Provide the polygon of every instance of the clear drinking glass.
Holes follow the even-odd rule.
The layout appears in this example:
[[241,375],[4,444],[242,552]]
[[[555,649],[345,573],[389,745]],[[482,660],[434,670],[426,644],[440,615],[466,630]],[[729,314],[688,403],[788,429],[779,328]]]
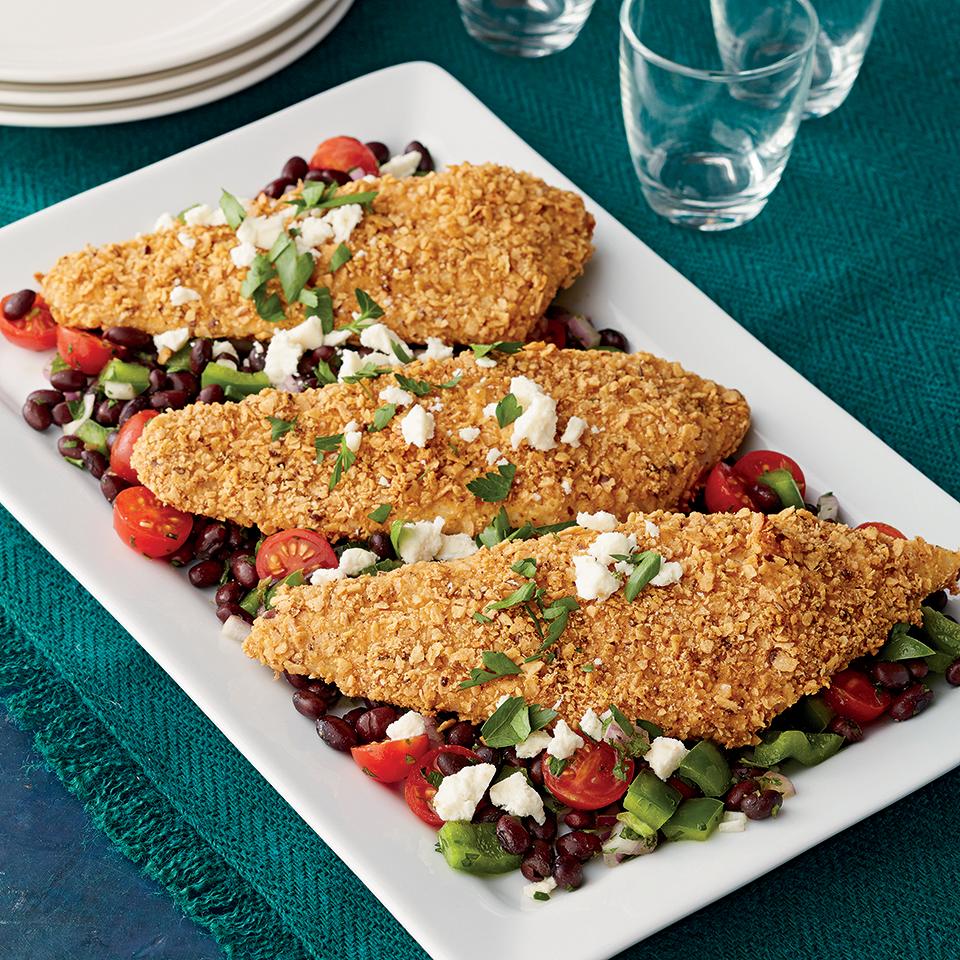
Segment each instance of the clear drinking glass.
[[813,0],[821,24],[814,55],[813,77],[804,115],[804,119],[823,116],[833,111],[843,103],[855,83],[873,34],[883,0]]
[[620,13],[621,39],[620,68],[622,106],[629,147],[644,196],[654,210],[672,222],[702,230],[729,230],[756,217],[780,179],[794,141],[809,89],[813,51],[818,29],[816,13],[808,0],[624,0]]
[[591,11],[595,0],[458,0],[462,20],[469,34],[475,39],[499,53],[532,58],[544,56],[566,49],[574,42]]

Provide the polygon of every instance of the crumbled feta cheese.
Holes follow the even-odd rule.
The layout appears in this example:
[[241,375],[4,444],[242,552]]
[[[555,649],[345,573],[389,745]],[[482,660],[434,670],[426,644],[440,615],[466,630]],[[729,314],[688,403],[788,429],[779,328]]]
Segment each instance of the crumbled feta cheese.
[[232,357],[235,361],[239,362],[239,357],[237,352],[232,343],[226,340],[213,341],[211,351],[212,359],[215,360],[223,356]]
[[521,759],[528,759],[536,756],[546,748],[551,739],[551,734],[544,730],[538,730],[530,733],[525,740],[515,746],[516,756]]
[[483,368],[492,368],[496,366],[496,361],[488,356],[486,357],[481,357],[476,359],[476,365]]
[[288,331],[277,331],[270,341],[264,362],[263,370],[272,385],[277,386],[297,374],[299,359],[303,352],[303,348],[291,338]]
[[553,735],[546,749],[549,755],[561,760],[570,758],[576,750],[584,746],[585,740],[569,728],[567,722],[561,718],[557,722],[554,728]]
[[187,249],[192,249],[195,247],[197,242],[196,238],[185,231],[180,231],[177,235],[178,242]]
[[213,208],[206,204],[198,204],[184,211],[183,215],[183,222],[188,226],[220,226],[226,223],[226,216],[219,207]]
[[421,357],[428,359],[445,359],[453,356],[453,349],[452,345],[447,344],[439,338],[435,337],[426,337],[426,350],[422,352]]
[[177,222],[169,212],[163,212],[157,219],[153,228],[153,232],[159,232],[175,228]]
[[588,548],[588,555],[595,557],[601,564],[608,565],[614,562],[613,555],[629,556],[637,545],[636,538],[634,534],[627,535],[617,532],[606,532],[598,535],[594,541]]
[[380,475],[378,478],[378,484],[382,487],[390,487],[390,481],[385,475]]
[[302,245],[306,250],[318,247],[333,239],[333,228],[329,221],[323,217],[316,217],[310,216],[302,219],[299,226],[300,234],[298,247]]
[[573,489],[572,482],[567,478],[563,478],[561,481],[561,488],[566,495],[570,495]]
[[658,587],[668,586],[676,583],[682,578],[683,572],[683,568],[679,562],[671,561],[666,561],[661,564],[659,572],[650,580],[650,585]]
[[406,563],[413,563],[422,561],[433,560],[443,547],[442,530],[445,521],[442,517],[438,517],[433,521],[422,521],[406,523],[397,538],[399,556]]
[[411,176],[417,169],[421,160],[421,155],[419,151],[414,150],[407,153],[391,157],[388,161],[380,166],[379,172],[381,176],[390,175],[399,178]]
[[341,366],[338,375],[338,380],[342,382],[346,377],[355,375],[363,366],[366,361],[364,357],[354,350],[345,349],[342,353],[341,360]]
[[527,884],[523,888],[523,894],[532,899],[538,899],[537,894],[542,894],[548,897],[557,888],[557,882],[552,876],[545,879]]
[[426,731],[426,724],[425,719],[420,713],[411,710],[406,712],[386,728],[387,737],[391,740],[398,740],[407,739],[423,735]]
[[496,416],[497,402],[491,402],[483,407],[482,412],[485,418],[495,418]]
[[407,344],[400,338],[384,323],[375,323],[361,331],[360,338],[361,345],[375,351],[379,351],[390,358],[390,365],[398,365],[403,363],[394,351],[393,344],[397,344],[403,352],[409,353]]
[[496,806],[515,816],[522,817],[531,816],[539,824],[545,823],[545,813],[542,797],[530,784],[522,771],[518,771],[491,786],[490,791],[490,800]]
[[175,353],[185,345],[189,339],[189,328],[185,327],[174,329],[153,336],[155,347],[158,353],[165,349]]
[[237,268],[242,269],[250,267],[256,255],[256,248],[252,243],[247,242],[238,244],[230,250],[230,256],[233,263]]
[[443,535],[441,548],[435,559],[441,561],[447,561],[464,558],[472,555],[477,552],[478,548],[473,538],[466,534],[461,533],[453,535]]
[[645,520],[644,525],[645,533],[652,538],[657,538],[660,533],[660,529],[656,524],[649,520]]
[[360,446],[363,434],[361,430],[350,430],[344,429],[343,436],[345,445],[351,452],[356,453]]
[[407,444],[415,445],[423,449],[435,434],[435,420],[432,414],[428,412],[417,403],[411,407],[409,411],[400,421],[402,435]]
[[347,204],[339,207],[332,209],[323,218],[328,221],[333,231],[333,243],[346,243],[354,229],[360,222],[363,216],[363,207],[358,204]]
[[379,391],[379,398],[385,402],[399,406],[404,406],[414,403],[414,396],[410,392],[406,391],[395,385],[391,385]]
[[729,832],[741,832],[745,831],[747,824],[747,815],[738,811],[727,811],[718,825],[718,832],[724,833]]
[[674,773],[687,753],[687,749],[679,739],[667,737],[655,737],[652,742],[644,758],[658,777],[665,782]]
[[609,571],[605,565],[601,563],[595,558],[588,555],[573,556],[573,562],[575,570],[575,584],[578,598],[588,600],[605,600],[615,592],[621,586],[621,581]]
[[585,734],[593,740],[598,741],[603,738],[603,724],[600,718],[596,713],[593,708],[589,708],[582,716],[579,724],[581,732]]
[[451,775],[444,777],[433,799],[433,805],[436,813],[444,821],[471,820],[476,810],[477,805],[496,773],[496,767],[488,762],[465,767]]
[[468,443],[473,442],[480,434],[480,429],[475,427],[466,427],[460,429],[458,432],[459,437],[464,441]]
[[616,518],[613,514],[604,511],[600,511],[592,514],[585,512],[578,512],[576,521],[578,526],[599,532],[608,532],[614,530],[617,524]]
[[371,551],[360,548],[349,548],[344,550],[339,560],[338,566],[334,568],[321,568],[313,572],[310,578],[310,583],[315,585],[342,579],[357,575],[363,570],[378,562],[379,557]]
[[514,423],[511,442],[513,448],[517,449],[525,439],[534,449],[545,451],[552,449],[557,445],[555,440],[557,424],[556,401],[545,393],[539,385],[525,376],[511,378],[510,390],[524,410]]
[[536,502],[542,502],[542,495],[538,492],[534,492],[529,496]]
[[178,284],[171,289],[169,296],[169,300],[172,305],[179,306],[201,299],[199,293],[192,289]]
[[[252,244],[256,249],[266,250],[270,249],[284,230],[286,217],[280,212],[271,216],[247,216],[237,229],[236,234],[238,241],[242,244]],[[290,211],[296,212],[296,207],[290,207]]]
[[498,447],[493,447],[488,450],[486,457],[486,461],[488,465],[492,465],[502,457],[502,452]]
[[580,446],[580,439],[587,426],[586,421],[581,418],[573,415],[568,421],[567,425],[560,439],[560,442],[576,448]]

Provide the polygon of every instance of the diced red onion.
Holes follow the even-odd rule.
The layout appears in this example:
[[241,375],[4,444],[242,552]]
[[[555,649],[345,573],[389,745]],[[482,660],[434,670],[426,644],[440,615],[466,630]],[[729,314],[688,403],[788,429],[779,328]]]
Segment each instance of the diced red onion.
[[223,624],[221,630],[221,635],[224,639],[240,643],[244,641],[252,630],[252,626],[236,615],[231,615]]
[[586,349],[595,349],[600,343],[600,335],[587,317],[572,313],[567,315],[566,321],[570,335]]

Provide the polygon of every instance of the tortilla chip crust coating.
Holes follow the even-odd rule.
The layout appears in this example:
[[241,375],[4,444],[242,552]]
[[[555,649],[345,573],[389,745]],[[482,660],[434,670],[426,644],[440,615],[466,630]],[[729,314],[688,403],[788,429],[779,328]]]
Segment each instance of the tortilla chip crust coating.
[[[463,376],[455,387],[434,390],[416,401],[435,418],[434,435],[423,448],[405,442],[400,422],[411,408],[405,405],[382,431],[369,432],[382,388],[398,384],[392,375],[292,394],[269,390],[234,404],[197,404],[152,418],[137,443],[132,460],[141,480],[163,501],[183,510],[259,528],[266,533],[289,527],[314,527],[329,536],[364,536],[383,528],[367,515],[382,503],[392,503],[391,520],[446,518],[445,532],[479,533],[502,505],[479,500],[465,484],[492,470],[487,454],[495,448],[518,468],[508,498],[502,503],[514,521],[544,525],[573,520],[579,510],[607,510],[622,518],[633,510],[674,509],[690,501],[705,470],[738,447],[749,426],[749,411],[742,395],[685,372],[680,366],[646,354],[564,350],[545,344],[530,344],[515,355],[496,354],[496,366],[482,368],[470,351],[445,360],[423,360],[393,369],[405,376],[438,384]],[[577,447],[559,442],[549,451],[534,450],[526,441],[512,449],[513,424],[501,429],[496,419],[482,411],[509,393],[512,376],[528,376],[557,401],[557,438],[575,414],[588,422]],[[339,434],[352,419],[364,433],[355,461],[332,492],[327,489],[336,454],[328,453],[316,462],[315,438]],[[270,417],[296,422],[279,440],[271,441]],[[481,434],[470,443],[459,436],[463,428],[478,428]]]
[[[345,694],[382,700],[424,712],[451,711],[476,722],[489,717],[504,694],[555,707],[572,726],[587,709],[618,705],[628,716],[652,720],[674,738],[705,737],[730,747],[751,744],[774,717],[797,700],[828,685],[830,677],[859,657],[879,650],[894,622],[918,622],[920,602],[934,590],[955,586],[960,566],[960,552],[818,521],[812,515],[790,509],[772,517],[743,510],[735,515],[633,514],[618,530],[636,534],[640,549],[655,549],[684,567],[682,580],[665,588],[647,586],[631,604],[620,590],[604,602],[583,601],[559,640],[554,662],[522,663],[541,645],[528,616],[518,607],[500,611],[484,626],[471,618],[488,603],[507,596],[525,581],[509,567],[526,556],[537,559],[536,581],[550,599],[575,594],[571,557],[584,552],[597,534],[580,527],[526,542],[509,542],[456,562],[412,564],[384,574],[284,590],[268,615],[256,621],[243,649],[274,669],[307,674],[336,683]],[[502,651],[523,667],[521,673],[464,690],[458,688],[486,650]],[[661,527],[657,539],[645,533],[645,518]]]
[[[558,291],[571,285],[591,255],[594,220],[577,194],[551,187],[531,175],[500,166],[464,164],[430,176],[353,182],[339,189],[338,195],[376,189],[379,195],[347,241],[353,257],[334,274],[323,272],[338,244],[324,244],[311,284],[330,287],[337,325],[349,322],[356,307],[354,288],[364,289],[386,312],[385,320],[400,337],[421,344],[429,335],[458,343],[528,339]],[[62,256],[42,279],[43,293],[58,324],[89,329],[121,325],[136,327],[152,334],[188,326],[192,336],[270,339],[275,330],[300,323],[305,316],[301,303],[287,309],[287,320],[272,325],[259,317],[252,301],[239,293],[247,269],[235,267],[229,252],[239,242],[230,226],[180,226],[175,228]],[[200,294],[199,300],[176,306],[168,300],[176,281]],[[269,215],[289,206],[262,196],[255,203],[258,213]],[[177,239],[183,233],[196,240],[191,250]]]

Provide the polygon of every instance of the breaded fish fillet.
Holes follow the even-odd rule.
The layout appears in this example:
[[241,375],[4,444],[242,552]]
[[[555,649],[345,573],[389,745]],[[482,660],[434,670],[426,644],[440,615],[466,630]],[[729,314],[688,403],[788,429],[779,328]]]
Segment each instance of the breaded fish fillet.
[[[585,552],[598,535],[580,527],[527,542],[510,542],[454,562],[410,564],[390,573],[286,590],[268,615],[255,623],[243,649],[272,668],[324,678],[348,694],[384,700],[428,713],[451,711],[477,722],[490,715],[503,695],[523,695],[528,701],[553,706],[573,725],[587,709],[618,705],[629,716],[652,720],[673,737],[706,737],[728,746],[748,745],[786,707],[827,685],[830,677],[859,656],[878,651],[896,621],[918,621],[919,604],[931,591],[955,585],[960,567],[960,552],[818,521],[805,511],[766,516],[744,510],[735,515],[634,514],[618,530],[636,535],[640,549],[653,549],[684,568],[681,580],[666,587],[646,586],[631,604],[620,590],[604,601],[581,601],[559,641],[554,662],[523,663],[542,643],[521,606],[491,613],[492,623],[478,624],[472,615],[523,585],[510,565],[528,556],[537,559],[536,581],[549,599],[575,594],[573,556]],[[485,651],[502,651],[522,667],[522,673],[463,690],[458,688]],[[651,537],[646,519],[660,527]]]
[[[528,339],[554,296],[578,277],[592,252],[593,219],[577,194],[548,186],[536,177],[501,166],[464,164],[429,176],[354,182],[339,189],[339,194],[375,190],[379,193],[347,241],[353,257],[333,275],[326,271],[337,242],[322,245],[312,284],[331,289],[337,325],[348,323],[356,306],[354,289],[361,288],[386,310],[385,322],[403,339],[422,344],[429,335],[458,343]],[[272,325],[258,316],[253,301],[240,296],[246,269],[235,266],[229,251],[239,242],[230,226],[180,226],[63,256],[42,279],[43,293],[58,324],[91,329],[125,324],[153,333],[189,326],[192,336],[270,338],[276,329],[297,324],[305,318],[302,304],[287,308],[287,320]],[[176,283],[199,293],[199,299],[176,306],[169,299]],[[267,215],[292,208],[288,204],[261,196],[254,212]]]
[[[433,390],[402,407],[382,431],[368,432],[383,389],[398,387],[394,375],[294,394],[267,391],[238,403],[195,405],[151,419],[137,444],[132,459],[141,481],[165,502],[187,511],[258,527],[266,533],[289,527],[313,527],[330,536],[363,536],[383,527],[367,515],[382,503],[392,503],[391,519],[421,520],[444,516],[447,532],[479,533],[502,503],[514,521],[545,525],[574,519],[579,509],[606,510],[622,517],[637,509],[675,508],[689,502],[705,470],[738,447],[749,426],[749,411],[742,395],[685,372],[680,366],[646,354],[561,350],[551,345],[531,344],[515,355],[495,354],[496,366],[482,367],[470,351],[450,359],[418,361],[395,369],[402,376],[440,385],[460,378],[456,386]],[[535,449],[525,440],[514,450],[511,440],[521,421],[500,428],[491,407],[508,394],[516,377],[526,377],[557,403],[555,440],[551,449]],[[351,420],[364,433],[355,460],[331,492],[328,488],[336,453],[316,456],[315,438],[342,433]],[[480,500],[466,484],[493,470],[502,458],[517,466],[509,497],[497,503]],[[406,417],[432,417],[432,436],[422,447],[408,441]],[[561,441],[573,416],[586,421],[575,444]],[[271,440],[271,417],[294,423],[279,440]]]

